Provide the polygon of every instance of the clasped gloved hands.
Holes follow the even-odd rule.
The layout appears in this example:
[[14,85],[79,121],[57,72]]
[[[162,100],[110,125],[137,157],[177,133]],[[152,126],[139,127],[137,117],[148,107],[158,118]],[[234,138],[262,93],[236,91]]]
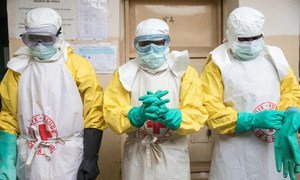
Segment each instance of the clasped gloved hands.
[[153,93],[150,91],[147,92],[147,95],[146,95],[139,97],[139,100],[142,101],[142,105],[140,106],[131,108],[131,109],[128,114],[128,117],[130,121],[133,126],[138,128],[142,126],[142,125],[150,118],[146,116],[146,108],[150,107],[151,105],[155,105],[159,106],[164,105],[164,104],[169,102],[169,99],[163,99],[163,100],[160,98],[164,96],[169,93],[168,92],[167,90],[163,91],[160,90],[155,93]]
[[[182,115],[180,110],[176,108],[168,108],[165,104],[170,101],[167,99],[162,100],[160,96],[160,100],[152,101],[151,102],[150,107],[149,105],[146,109],[146,116],[151,120],[156,122],[160,122],[169,128],[173,130],[177,130],[180,126],[182,119]],[[149,102],[150,100],[150,98],[145,99],[145,101],[142,97],[141,99],[143,102]],[[158,92],[157,92],[153,95],[155,96]],[[149,92],[149,94],[154,94],[150,92]]]
[[176,108],[169,108],[164,105],[160,106],[160,107],[155,105],[148,107],[146,110],[146,116],[153,121],[158,122],[160,122],[169,128],[173,130],[177,130],[180,126],[182,119],[182,115],[180,110]]
[[284,177],[287,177],[289,173],[289,175],[292,180],[296,179],[295,173],[299,173],[300,171],[300,152],[298,144],[298,140],[296,135],[298,130],[300,126],[300,110],[297,108],[290,108],[284,113],[286,114],[286,118],[284,120],[284,124],[282,128],[275,133],[275,141],[274,145],[276,165],[278,173],[279,172],[281,172],[283,165],[283,173]]
[[239,112],[238,115],[236,127],[236,132],[240,133],[241,132],[245,132],[254,129],[258,128],[267,129],[280,129],[283,125],[283,121],[286,116],[287,115],[283,112],[276,110],[265,110],[257,113]]
[[140,97],[139,100],[142,101],[142,105],[138,107],[134,107],[129,111],[128,116],[132,125],[136,127],[141,127],[147,120],[151,120],[156,122],[160,122],[169,128],[173,130],[174,130],[178,129],[181,123],[182,119],[182,115],[180,110],[175,108],[168,108],[165,104],[169,102],[171,100],[167,99],[160,99],[164,96],[169,92],[167,90],[163,91],[160,90],[155,93],[148,91],[146,95]]

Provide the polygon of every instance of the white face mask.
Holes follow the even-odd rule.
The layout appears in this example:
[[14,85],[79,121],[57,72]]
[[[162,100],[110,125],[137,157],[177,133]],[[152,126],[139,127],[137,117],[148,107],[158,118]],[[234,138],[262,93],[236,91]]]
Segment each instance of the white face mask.
[[140,64],[148,68],[152,69],[156,69],[162,66],[167,60],[169,52],[169,48],[167,48],[163,51],[159,52],[155,51],[153,47],[152,47],[146,52],[136,52],[138,53],[138,57]]
[[39,45],[32,47],[30,47],[31,53],[33,56],[38,58],[42,60],[47,60],[49,59],[56,54],[57,50],[54,46],[49,46],[49,47],[39,44]]
[[262,38],[255,40],[251,41],[241,42],[234,42],[233,45],[233,52],[236,57],[241,60],[244,61],[252,60],[256,58],[264,48],[265,46],[263,39],[264,38]]

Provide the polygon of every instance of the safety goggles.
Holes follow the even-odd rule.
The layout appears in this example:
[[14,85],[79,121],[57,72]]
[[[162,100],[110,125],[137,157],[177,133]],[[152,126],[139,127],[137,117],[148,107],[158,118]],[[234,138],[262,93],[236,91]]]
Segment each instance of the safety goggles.
[[166,41],[165,39],[161,39],[163,40],[153,41],[139,41],[138,44],[139,47],[144,47],[150,45],[150,44],[154,44],[158,46],[164,46]]
[[51,46],[55,44],[56,40],[56,36],[52,34],[46,33],[25,33],[21,35],[22,39],[22,40],[27,46],[32,47],[36,46],[40,43],[45,46]]
[[160,52],[164,51],[168,46],[169,48],[170,41],[170,37],[167,35],[157,34],[159,35],[145,35],[136,37],[134,41],[134,45],[135,49],[139,52],[145,52],[149,51],[151,47],[155,50],[155,51]]
[[250,37],[238,37],[238,41],[241,42],[248,42],[257,40],[263,37],[263,34],[259,34],[261,35]]
[[59,29],[55,35],[55,33],[47,32],[35,32],[29,31],[20,35],[24,44],[30,47],[33,47],[38,45],[39,43],[45,46],[53,46],[55,43],[59,34],[61,33]]

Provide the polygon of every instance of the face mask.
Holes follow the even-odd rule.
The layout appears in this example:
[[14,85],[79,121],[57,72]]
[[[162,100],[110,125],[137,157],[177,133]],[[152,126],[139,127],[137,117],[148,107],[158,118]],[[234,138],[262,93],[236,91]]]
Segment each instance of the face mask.
[[236,41],[233,46],[234,46],[234,52],[235,56],[237,56],[239,60],[245,61],[252,60],[256,58],[264,48],[264,42],[262,38],[260,39],[248,42],[240,42],[236,43]]
[[42,60],[47,60],[51,58],[52,56],[56,54],[57,50],[55,47],[51,46],[50,47],[44,46],[40,44],[39,45],[32,47],[30,47],[31,51],[31,54],[35,57],[37,57]]
[[[152,47],[151,48],[146,52],[137,52],[138,54],[138,58],[140,62],[140,64],[151,69],[156,69],[160,67],[167,61],[167,57],[169,52],[169,48],[167,48],[163,51],[159,52],[155,51],[156,50]],[[151,47],[152,45],[151,43]]]

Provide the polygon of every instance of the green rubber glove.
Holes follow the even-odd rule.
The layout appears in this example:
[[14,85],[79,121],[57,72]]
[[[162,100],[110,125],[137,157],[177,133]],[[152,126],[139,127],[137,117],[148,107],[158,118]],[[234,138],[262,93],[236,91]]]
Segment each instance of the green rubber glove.
[[[152,120],[156,121],[160,118],[163,118],[165,115],[169,110],[165,104],[162,104],[160,105],[156,103],[158,105],[152,105],[147,108],[146,109],[146,116],[148,116],[150,120]],[[163,103],[162,101],[161,103]]]
[[147,92],[147,95],[146,95],[139,97],[139,100],[142,101],[143,104],[140,106],[131,108],[131,109],[128,114],[128,117],[130,121],[133,126],[138,128],[142,126],[148,119],[145,114],[145,109],[151,105],[152,104],[157,105],[164,104],[170,101],[168,100],[170,99],[161,100],[160,98],[166,95],[168,92],[167,90],[163,91],[160,90],[155,93],[153,93],[150,91]]
[[15,180],[16,178],[16,162],[17,150],[16,145],[16,136],[12,134],[4,132],[5,131],[0,131],[0,179],[3,180]]
[[129,112],[128,115],[128,117],[130,121],[133,126],[138,128],[142,126],[147,120],[147,118],[145,114],[146,105],[144,104],[138,107],[132,107]]
[[240,133],[241,132],[245,132],[256,128],[269,129],[279,129],[282,127],[284,118],[286,117],[285,113],[280,111],[274,110],[265,110],[257,113],[255,113],[239,112],[236,127],[236,132]]
[[300,110],[296,108],[291,108],[286,111],[286,118],[285,118],[283,127],[275,133],[275,140],[274,147],[275,153],[276,167],[278,172],[281,172],[283,165],[283,173],[284,177],[287,177],[288,173],[292,180],[296,179],[295,173],[299,173],[300,171],[300,152],[296,135],[298,130],[300,126]]
[[[180,126],[182,119],[182,114],[180,110],[176,108],[172,108],[170,109],[166,107],[162,108],[159,113],[151,113],[149,112],[153,110],[151,109],[150,111],[150,108],[146,110],[146,116],[150,119],[157,122],[160,122],[169,128],[173,130],[177,130]],[[167,111],[167,112],[164,111],[168,110]]]
[[169,99],[161,99],[162,97],[168,93],[168,91],[167,90],[163,91],[160,90],[155,93],[155,94],[150,91],[148,91],[146,96],[143,96],[139,98],[143,103],[144,104],[150,104],[146,109],[146,113],[151,113],[153,117],[154,116],[156,117],[153,119],[157,119],[161,116],[165,114],[168,110],[168,108],[164,105],[170,101]]
[[139,97],[139,100],[142,101],[143,104],[151,104],[155,102],[160,100],[161,98],[167,94],[168,94],[168,91],[167,90],[161,91],[163,90],[159,90],[155,93],[151,92],[152,91],[147,91],[147,95],[146,95]]

